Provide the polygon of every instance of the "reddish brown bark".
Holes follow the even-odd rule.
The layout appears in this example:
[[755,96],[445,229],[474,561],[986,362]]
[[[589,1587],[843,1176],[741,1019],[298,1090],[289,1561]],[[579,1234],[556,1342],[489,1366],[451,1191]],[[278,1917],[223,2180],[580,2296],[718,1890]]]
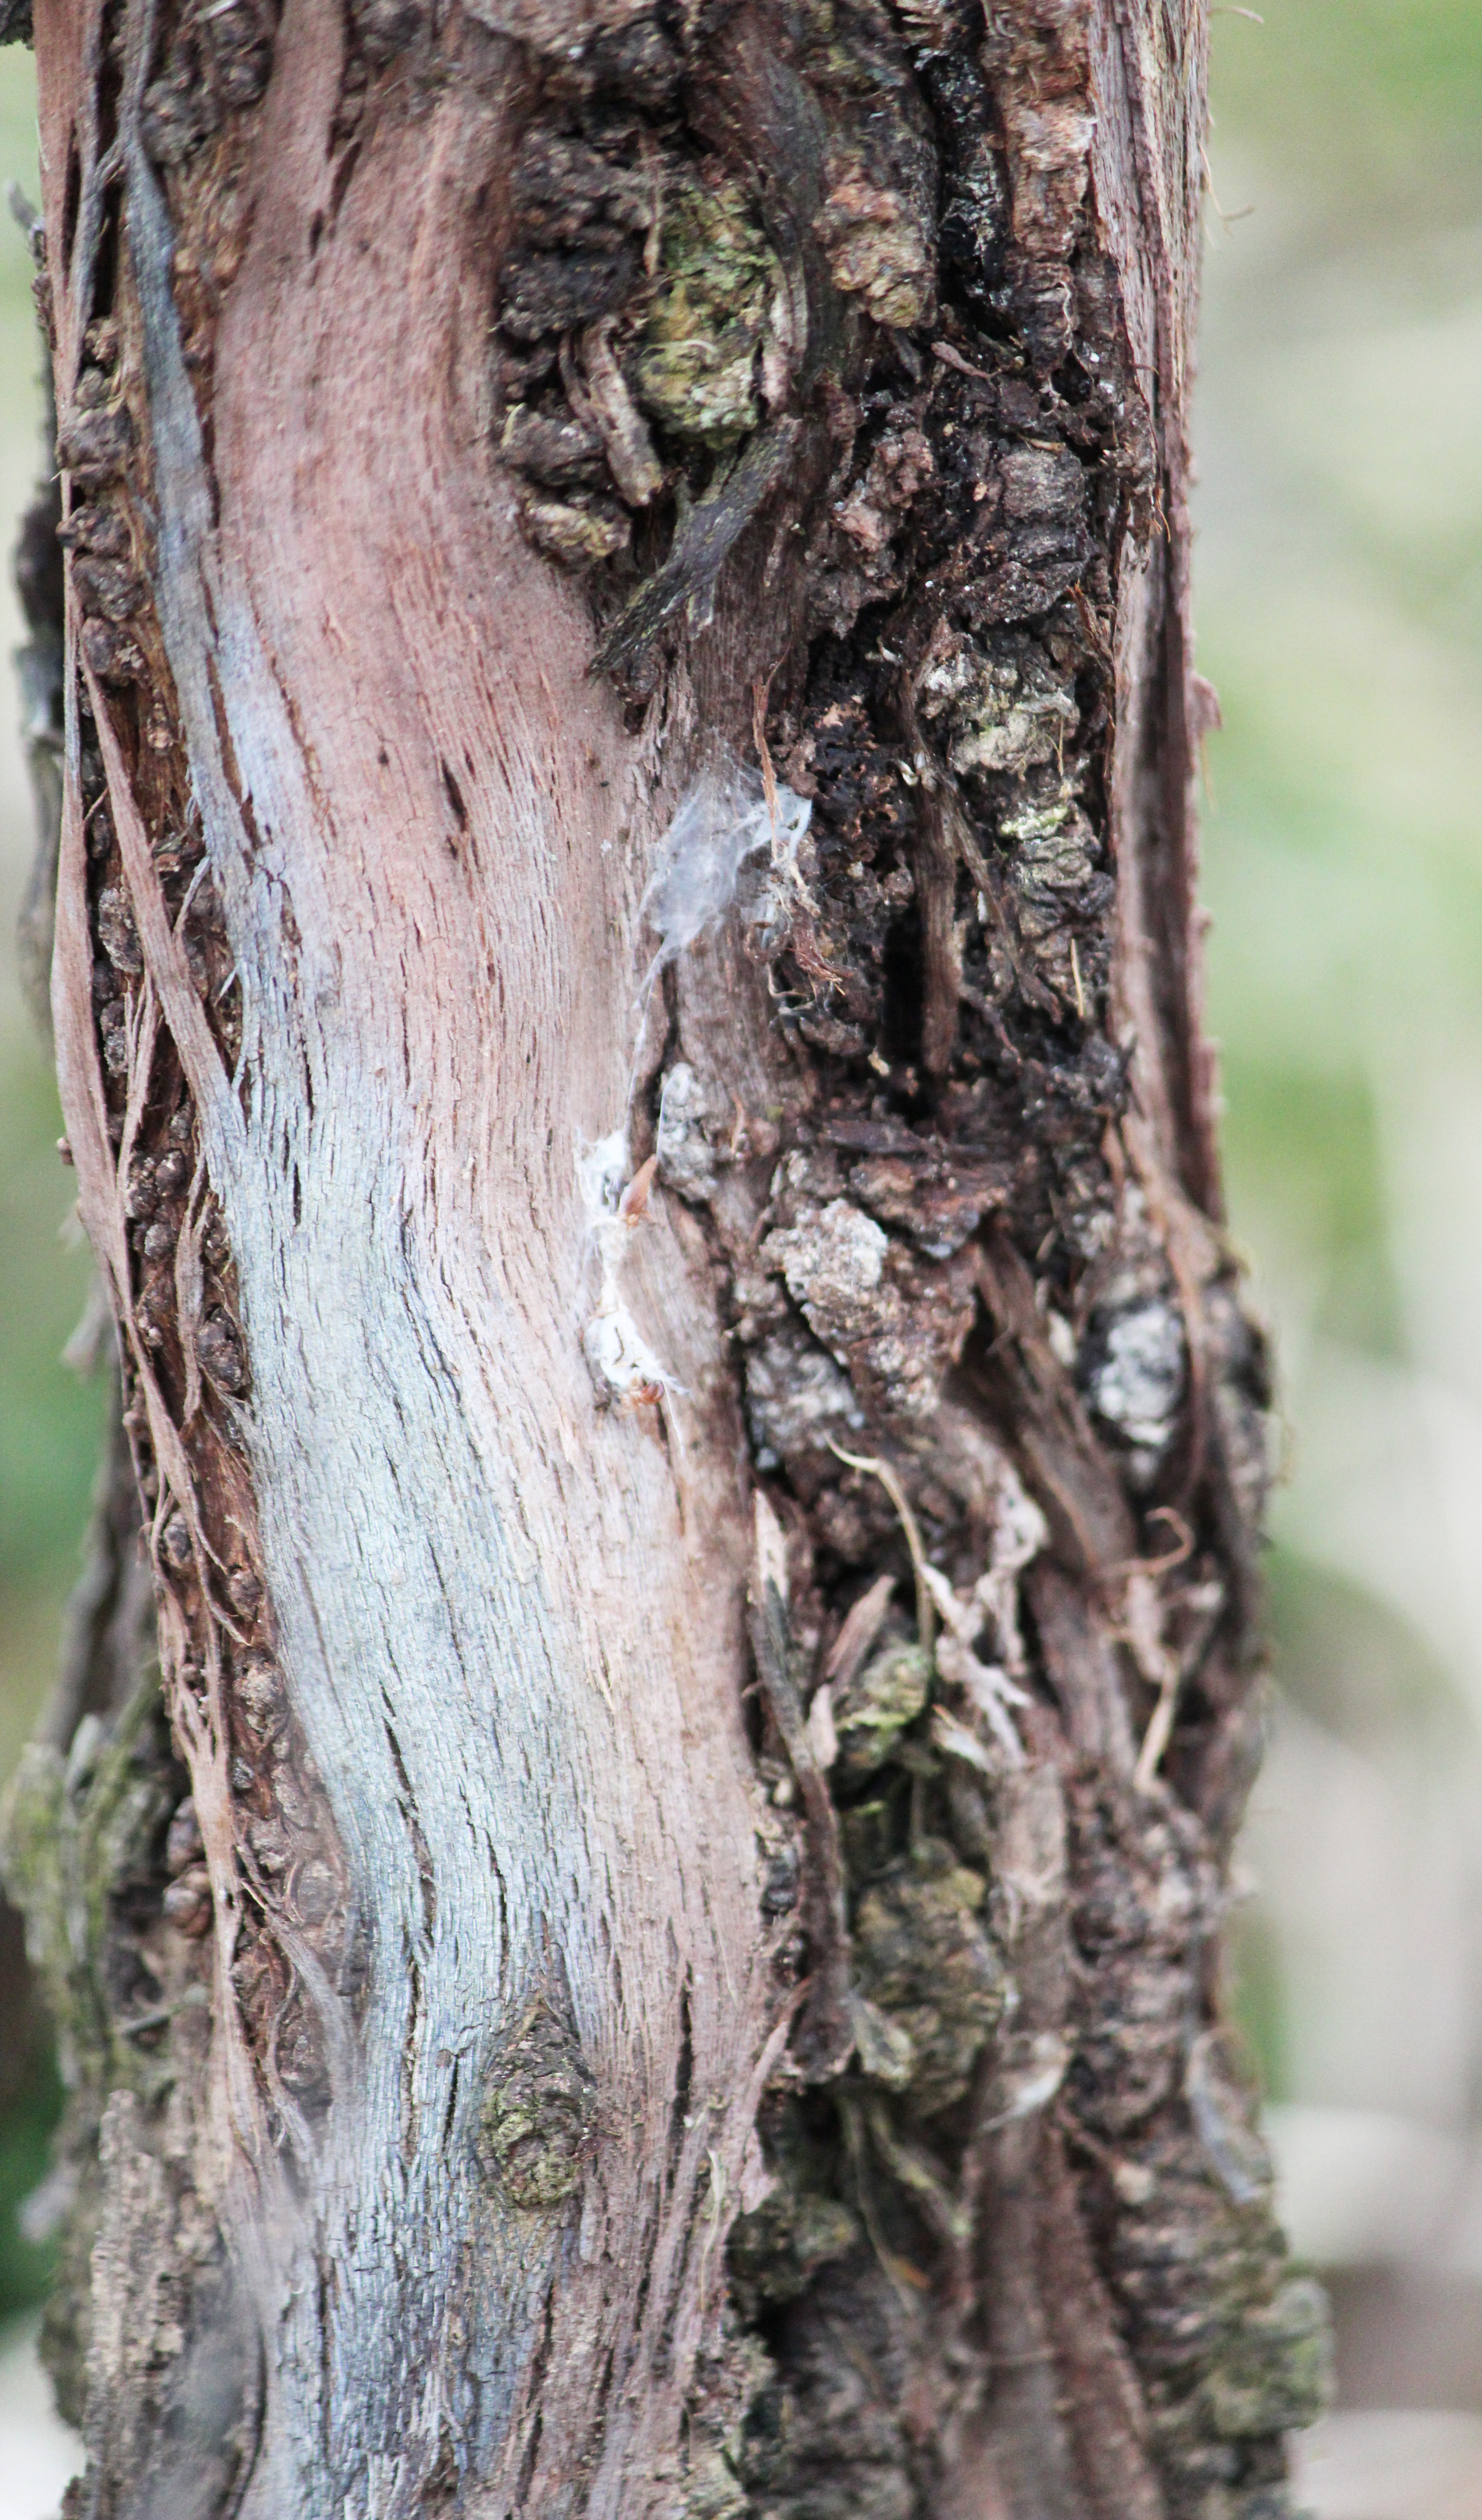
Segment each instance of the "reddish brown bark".
[[105,1931],[170,1991],[167,2080],[95,2074],[105,2142],[87,2413],[98,2509],[148,2510],[165,2473],[193,2511],[1055,2515],[1261,2520],[1283,2509],[1281,2431],[1314,2405],[1322,2338],[1309,2291],[1284,2283],[1266,2170],[1219,2014],[1223,1872],[1256,1723],[1253,1555],[1264,1469],[1262,1368],[1223,1244],[1197,983],[1186,443],[1204,86],[1201,13],[1060,0],[987,15],[946,0],[658,12],[563,6],[159,9],[61,0],[39,31],[48,252],[69,546],[68,733],[53,1007],[81,1203],[119,1318],[129,1429],[152,1529],[166,1705],[193,1810],[143,1834]]

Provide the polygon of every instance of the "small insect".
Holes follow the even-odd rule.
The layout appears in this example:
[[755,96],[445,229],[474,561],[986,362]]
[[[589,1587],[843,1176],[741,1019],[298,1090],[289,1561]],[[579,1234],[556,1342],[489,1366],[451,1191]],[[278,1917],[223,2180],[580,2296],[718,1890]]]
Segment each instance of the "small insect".
[[619,1191],[627,1160],[623,1133],[618,1132],[585,1152],[577,1168],[582,1196],[602,1264],[602,1284],[596,1308],[583,1330],[582,1344],[601,1407],[616,1407],[623,1415],[658,1408],[683,1388],[668,1375],[661,1361],[641,1334],[619,1291],[618,1277],[628,1252],[630,1234],[648,1220],[650,1198],[657,1169],[657,1152],[651,1153]]
[[657,1152],[650,1155],[621,1192],[616,1213],[621,1222],[635,1228],[646,1219],[651,1189],[656,1172]]
[[668,1385],[659,1361],[638,1331],[626,1307],[610,1291],[586,1327],[583,1345],[601,1402],[618,1405],[625,1411],[657,1405],[664,1399]]

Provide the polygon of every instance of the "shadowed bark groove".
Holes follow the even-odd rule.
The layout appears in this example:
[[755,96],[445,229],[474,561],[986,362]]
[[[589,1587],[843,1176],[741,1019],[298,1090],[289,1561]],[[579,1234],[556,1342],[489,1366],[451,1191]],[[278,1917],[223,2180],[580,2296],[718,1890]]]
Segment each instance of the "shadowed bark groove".
[[1265,1370],[1222,1235],[1195,955],[1193,773],[1213,698],[1190,671],[1185,440],[1198,238],[1203,17],[1128,0],[745,0],[738,7],[427,0],[57,0],[38,35],[67,602],[53,1020],[79,1201],[117,1318],[126,1429],[156,1586],[162,1700],[188,1801],[138,1747],[153,1698],[33,1753],[9,1864],[65,2004],[60,1916],[84,1847],[104,1944],[125,1895],[167,2042],[154,2077],[118,2066],[128,1998],[97,1969],[87,2068],[103,2146],[84,2391],[92,2511],[273,2514],[689,2515],[689,2520],[1280,2520],[1286,2431],[1322,2401],[1323,2305],[1288,2274],[1219,1977],[1227,1862],[1260,1734],[1255,1548],[1266,1473]]

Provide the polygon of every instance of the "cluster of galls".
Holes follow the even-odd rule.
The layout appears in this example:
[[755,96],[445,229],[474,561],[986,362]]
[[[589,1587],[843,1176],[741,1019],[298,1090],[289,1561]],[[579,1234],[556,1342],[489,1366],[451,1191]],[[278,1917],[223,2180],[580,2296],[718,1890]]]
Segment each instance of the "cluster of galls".
[[[729,2464],[761,2508],[794,2520],[909,2520],[931,2503],[932,2424],[913,2399],[921,2305],[938,2295],[943,2269],[971,2265],[976,2218],[962,2169],[982,2130],[969,2101],[1017,2007],[1007,1962],[1022,1887],[996,1877],[1005,1768],[960,1722],[945,1643],[934,1660],[890,1613],[852,1668],[834,1669],[829,1764],[847,1891],[854,2052],[843,2077],[822,2087],[773,2085],[760,2119],[771,2190],[732,2230],[732,2296],[754,2343],[748,2408]],[[1207,2014],[1207,1977],[1225,1895],[1201,1825],[1172,1798],[1154,1805],[1098,1768],[1066,1762],[1059,1778],[1068,1819],[1069,2015],[1053,2041],[1059,2130],[1074,2151],[1100,2261],[1147,2396],[1151,2439],[1171,2520],[1289,2520],[1283,2438],[1321,2413],[1329,2384],[1329,2332],[1321,2289],[1289,2274],[1248,2088]],[[794,1797],[786,1760],[762,1760],[785,1816]]]
[[232,1976],[270,2108],[281,2121],[293,2111],[314,2116],[328,2105],[330,2091],[322,2023],[297,1969],[292,1967],[272,1924],[282,1915],[309,1945],[331,1986],[343,1986],[348,1962],[344,1883],[332,1836],[327,1830],[324,1790],[290,1706],[281,1669],[266,1639],[256,1579],[247,1579],[257,1598],[239,1612],[239,1641],[232,1644],[229,1689],[232,1747],[230,1777],[244,1874],[248,1890]]
[[[751,1264],[733,1278],[738,1338],[744,1360],[746,1409],[758,1468],[785,1471],[795,1496],[809,1509],[817,1538],[848,1565],[867,1562],[892,1538],[892,1509],[874,1482],[842,1471],[833,1446],[858,1451],[866,1424],[886,1432],[904,1460],[943,1449],[942,1389],[973,1324],[974,1300],[970,1259],[962,1249],[931,1257],[867,1211],[871,1193],[888,1210],[899,1187],[878,1156],[850,1164],[848,1152],[827,1143],[790,1150],[776,1167],[766,1233]],[[936,1486],[922,1504],[932,1514],[933,1541],[961,1546],[963,1518],[982,1511],[976,1469],[954,1496],[941,1491],[941,1463]],[[948,1172],[943,1196],[960,1202],[949,1226],[937,1219],[934,1232],[967,1237],[973,1192],[984,1187]],[[930,1238],[934,1226],[917,1219],[917,1232]]]
[[[223,1698],[228,1711],[228,1779],[236,1812],[241,1866],[247,1890],[232,1975],[270,2106],[280,2118],[322,2108],[330,2098],[321,2025],[271,1926],[283,1914],[312,1947],[333,1983],[344,1963],[344,1892],[333,1845],[326,1837],[324,1793],[289,1704],[281,1671],[272,1651],[269,1616],[261,1582],[243,1558],[203,1579],[188,1516],[176,1506],[159,1526],[157,1555],[159,1579],[171,1587],[195,1643],[175,1678],[204,1711],[204,1630],[213,1626],[225,1661]],[[194,1804],[188,1797],[175,1813],[167,1840],[163,1916],[187,1940],[205,1935],[214,1912]],[[239,1334],[226,1308],[209,1309],[195,1341],[200,1364],[223,1392],[242,1388],[247,1376]],[[123,1412],[143,1498],[152,1507],[159,1495],[145,1408],[136,1396]],[[160,1175],[173,1182],[178,1146],[167,1137],[164,1152],[135,1168],[143,1209],[130,1231],[148,1242]],[[159,1327],[149,1339],[157,1368],[167,1364],[165,1330],[180,1334],[168,1289],[157,1306]],[[216,1447],[196,1425],[194,1449],[207,1490],[217,1474]],[[224,1271],[228,1264],[217,1225],[214,1265]],[[212,1598],[219,1579],[225,1598]]]
[[[91,985],[111,1138],[120,1142],[132,1084],[140,1090],[140,1113],[122,1190],[130,1245],[138,1264],[135,1327],[174,1403],[182,1402],[191,1380],[184,1339],[208,1387],[227,1398],[242,1395],[247,1383],[245,1353],[236,1319],[229,1244],[219,1211],[201,1182],[194,1106],[175,1075],[174,1056],[167,1042],[155,1041],[151,1074],[135,1079],[144,958],[103,783],[101,756],[92,742],[83,742],[82,782],[87,822],[91,922],[96,945]],[[170,844],[157,854],[171,909],[184,908],[187,962],[224,1048],[233,1056],[240,1041],[240,1010],[229,952],[214,894],[199,874],[199,843],[178,857]],[[187,1329],[180,1322],[176,1247],[189,1230],[201,1271],[202,1301]],[[153,1464],[140,1463],[147,1494],[155,1493]],[[194,857],[198,879],[187,903]]]
[[[282,1916],[312,1949],[331,1984],[341,1983],[347,1959],[344,1884],[333,1838],[326,1830],[324,1790],[291,1708],[280,1666],[272,1649],[270,1616],[260,1579],[242,1557],[221,1573],[225,1600],[208,1599],[201,1585],[194,1542],[183,1512],[168,1514],[157,1543],[160,1574],[174,1588],[194,1633],[212,1620],[224,1650],[223,1699],[228,1713],[228,1777],[245,1889],[232,1977],[270,2110],[279,2121],[322,2110],[330,2096],[322,2025],[297,1970],[290,1965],[273,1922]],[[163,1913],[188,1939],[205,1935],[214,1912],[193,1799],[187,1798],[175,1813],[167,1840]],[[188,1658],[177,1675],[179,1687],[203,1701],[206,1682],[200,1661]],[[124,1416],[141,1462],[148,1464],[137,1402]],[[148,1497],[156,1475],[146,1464],[140,1482]],[[241,1374],[240,1352],[233,1341],[232,1367]]]
[[186,1100],[168,1117],[158,1152],[138,1155],[131,1161],[124,1198],[131,1246],[139,1259],[140,1284],[134,1315],[140,1337],[172,1383],[176,1370],[184,1368],[183,1339],[189,1334],[195,1361],[210,1386],[225,1398],[241,1395],[247,1384],[245,1352],[233,1310],[230,1249],[221,1216],[210,1199],[193,1224],[204,1291],[203,1305],[186,1332],[180,1324],[174,1263],[182,1230],[187,1230],[190,1192],[197,1188],[193,1107]]
[[135,627],[148,599],[147,554],[139,548],[137,524],[125,489],[138,440],[122,383],[116,321],[108,317],[88,328],[83,365],[58,433],[57,462],[70,475],[71,509],[59,533],[72,555],[71,581],[81,617],[80,644],[89,667],[105,687],[120,690],[143,683],[149,668]]
[[[241,992],[217,896],[202,867],[203,848],[196,813],[184,795],[179,744],[168,702],[169,680],[148,574],[149,553],[135,470],[137,441],[126,389],[116,318],[109,317],[89,328],[86,362],[59,434],[58,455],[68,475],[68,512],[61,530],[78,612],[80,651],[120,724],[129,726],[141,810],[158,831],[153,853],[166,907],[182,940],[191,978],[229,1064],[241,1046]],[[143,1280],[136,1318],[145,1344],[157,1353],[167,1348],[176,1311],[172,1261],[197,1169],[194,1117],[168,1042],[155,1041],[151,1074],[133,1077],[146,977],[143,951],[105,784],[101,749],[84,691],[80,757],[90,924],[95,945],[91,983],[111,1139],[119,1145],[131,1088],[138,1085],[140,1102],[124,1201]],[[245,1368],[224,1286],[195,1328],[197,1361],[219,1391],[241,1391]],[[221,1281],[229,1259],[219,1219],[209,1207],[197,1220],[202,1257],[210,1276]]]
[[[280,2121],[324,2109],[330,2096],[322,2025],[299,1973],[287,1959],[273,1921],[282,1916],[310,1947],[332,1985],[342,1981],[346,1958],[344,1883],[334,1845],[326,1830],[324,1791],[292,1709],[271,1642],[270,1617],[260,1580],[241,1558],[225,1572],[223,1615],[191,1592],[195,1553],[182,1515],[166,1522],[159,1545],[162,1566],[197,1615],[216,1616],[225,1650],[223,1698],[228,1712],[228,1771],[245,1896],[231,1975],[271,2113]],[[169,1838],[169,1868],[174,1876],[164,1912],[186,1935],[205,1932],[212,1912],[192,1802],[178,1811]],[[180,1686],[200,1692],[204,1683],[200,1666],[189,1662],[180,1673]]]
[[[1049,167],[1045,218],[1065,248],[1012,279],[998,102],[962,12],[924,0],[907,10],[914,65],[855,64],[898,154],[891,219],[842,227],[870,191],[828,159],[811,236],[852,316],[820,374],[798,358],[787,251],[733,167],[567,126],[558,146],[594,152],[584,209],[563,234],[537,222],[584,194],[544,134],[532,143],[516,201],[542,202],[504,281],[505,446],[530,534],[561,561],[658,571],[694,499],[796,409],[822,416],[832,475],[801,501],[798,614],[773,685],[766,732],[777,773],[813,807],[785,916],[762,936],[779,1022],[809,1052],[807,1106],[741,1120],[722,1077],[671,1065],[656,1115],[660,1179],[709,1215],[726,1261],[756,1467],[785,1481],[827,1590],[897,1546],[892,1506],[833,1451],[890,1450],[937,1565],[963,1561],[981,1526],[992,1442],[977,1417],[979,1237],[1006,1232],[1034,1277],[1047,1339],[1131,1489],[1155,1500],[1187,1428],[1190,1376],[1183,1306],[1138,1187],[1106,1161],[1128,1095],[1125,1058],[1105,1031],[1116,889],[1106,848],[1114,552],[1148,487],[1146,435],[1072,176]],[[773,2358],[732,2462],[766,2510],[905,2520],[930,2486],[901,2420],[914,2289],[962,2239],[963,2111],[1009,1990],[985,1901],[993,1841],[991,1792],[937,1729],[954,1721],[938,1669],[896,1636],[834,1705],[839,1751],[829,1775],[846,1881],[855,2049],[841,2083],[771,2094],[762,2113],[773,2193],[735,2228],[735,2299]],[[1238,2165],[1249,2106],[1188,2043],[1207,2002],[1198,1957],[1218,1922],[1192,1822],[1152,1888],[1098,1920],[1095,1863],[1076,1912],[1089,2018],[1067,2024],[1073,2108],[1105,2189],[1099,2246],[1151,2397],[1162,2474],[1181,2520],[1262,2520],[1281,2509],[1280,2431],[1314,2411],[1321,2393],[1322,2323],[1307,2290],[1282,2284],[1266,2179]],[[1259,1361],[1219,1285],[1210,1290],[1204,1354],[1250,1506],[1261,1484]],[[611,359],[664,480],[635,499],[584,396],[588,341]],[[786,1920],[807,1890],[786,1757],[765,1748],[764,1911]],[[1164,1642],[1193,1673],[1224,1599],[1196,1557]],[[837,40],[800,53],[812,91],[844,93],[864,13],[837,12]],[[777,1155],[764,1214],[740,1183],[750,1157]],[[568,312],[563,254],[601,297]],[[866,282],[869,246],[890,236],[894,263]],[[919,137],[927,183],[900,179]]]
[[[191,1181],[193,1119],[188,1103],[172,1114],[163,1149],[156,1156],[142,1156],[131,1165],[125,1207],[131,1222],[130,1242],[144,1261],[155,1264],[173,1257],[183,1217],[183,1199]],[[244,1378],[241,1355],[229,1356],[224,1337],[213,1342],[212,1378],[223,1390],[241,1390]],[[226,1266],[230,1255],[222,1221],[213,1211],[202,1238],[202,1256],[218,1273]]]
[[1114,885],[1103,844],[1112,546],[1131,477],[1113,339],[1091,269],[1068,282],[1075,354],[1050,375],[1015,342],[1004,274],[1008,197],[992,104],[965,10],[916,10],[903,31],[880,10],[813,8],[795,18],[792,107],[817,151],[785,222],[737,157],[699,148],[684,112],[708,129],[679,54],[651,20],[628,31],[632,60],[587,58],[568,73],[550,70],[511,177],[512,237],[498,284],[502,449],[528,535],[565,565],[610,563],[601,604],[640,581],[602,656],[643,685],[638,650],[687,596],[691,632],[705,627],[720,552],[774,491],[787,509],[784,436],[798,412],[827,444],[828,489],[801,516],[802,612],[775,685],[768,734],[779,767],[815,807],[806,880],[774,956],[781,1019],[828,1060],[862,1125],[901,1131],[893,1197],[899,1214],[924,1175],[991,1175],[1021,1250],[1055,1246],[1055,1271],[1075,1280],[1105,1251],[1112,1213],[1100,1138],[1127,1101],[1124,1063],[1103,1033]]

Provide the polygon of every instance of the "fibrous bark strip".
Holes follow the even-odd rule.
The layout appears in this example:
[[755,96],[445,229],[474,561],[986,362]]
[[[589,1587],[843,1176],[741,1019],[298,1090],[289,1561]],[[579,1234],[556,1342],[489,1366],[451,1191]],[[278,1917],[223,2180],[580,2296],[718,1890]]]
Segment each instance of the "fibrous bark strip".
[[86,2405],[94,2509],[147,2512],[168,2472],[203,2513],[1041,2514],[1266,2520],[1284,2509],[1282,2436],[1321,2397],[1322,2307],[1285,2274],[1250,2102],[1220,2015],[1224,1868],[1258,1732],[1253,1551],[1264,1477],[1263,1368],[1222,1238],[1192,941],[1192,779],[1207,699],[1190,665],[1184,475],[1203,73],[1201,16],[1094,0],[752,0],[739,8],[233,0],[61,0],[40,37],[49,288],[67,558],[65,759],[52,1006],[80,1203],[119,1320],[124,1408],[156,1579],[163,1704],[191,1795],[173,1796],[147,1694],[107,1742],[133,1834],[115,1846],[86,1762],[37,1751],[10,1841],[63,2000],[57,1844],[93,1849],[92,1989],[131,1883],[133,1949],[162,1988],[157,2075],[114,2066],[120,1997],[105,1985],[87,2069],[104,2145]]

